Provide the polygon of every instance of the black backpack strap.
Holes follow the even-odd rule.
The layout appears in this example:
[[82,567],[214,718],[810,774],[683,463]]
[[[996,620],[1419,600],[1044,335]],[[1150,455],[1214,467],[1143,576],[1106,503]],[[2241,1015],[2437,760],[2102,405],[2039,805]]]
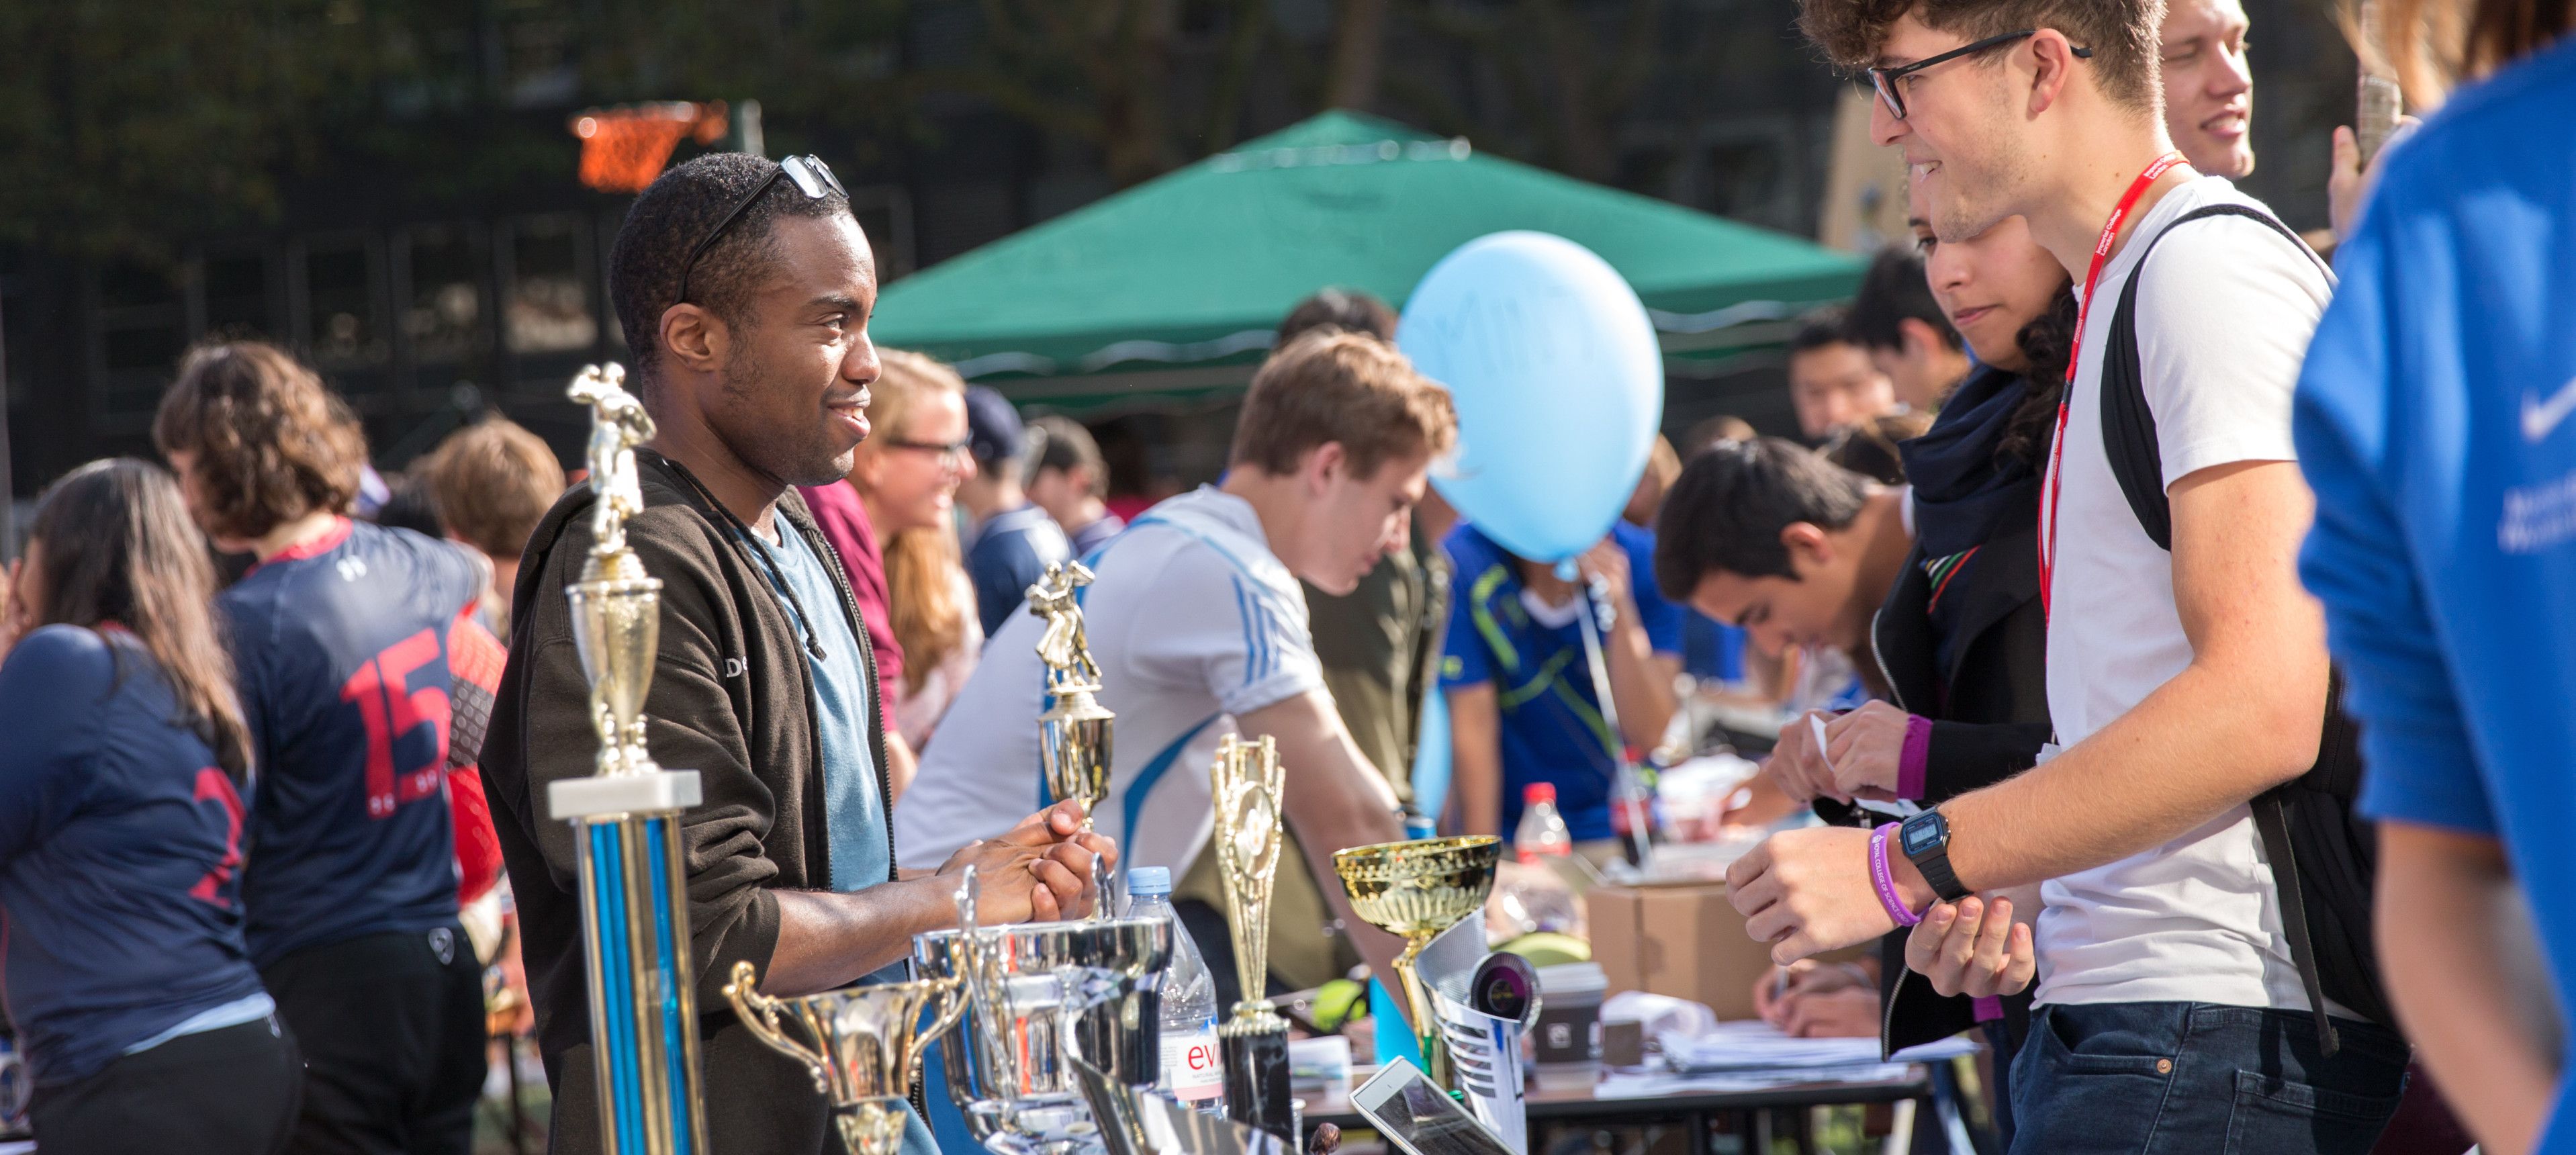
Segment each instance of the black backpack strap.
[[2291,835],[2284,786],[2269,790],[2250,801],[2251,812],[2276,884],[2284,930],[2292,958],[2310,1002],[2323,1057],[2333,1057],[2340,1048],[2339,1036],[2327,1011],[2322,979],[2308,924],[2308,916]]
[[2209,205],[2186,214],[2148,240],[2137,265],[2123,287],[2107,338],[2100,391],[2102,437],[2110,467],[2143,531],[2160,549],[2171,549],[2171,515],[2164,484],[2156,422],[2145,393],[2135,324],[2138,293],[2147,258],[2158,243],[2184,224],[2213,217],[2233,216],[2256,220],[2276,231],[2322,268],[2326,266],[2294,231],[2261,208],[2237,203]]
[[[2328,268],[2295,232],[2264,210],[2245,204],[2221,203],[2189,212],[2148,240],[2137,265],[2122,289],[2105,348],[2100,395],[2102,438],[2110,467],[2141,528],[2161,550],[2172,547],[2171,511],[2164,483],[2156,420],[2145,393],[2136,330],[2137,298],[2146,260],[2158,243],[2182,225],[2206,218],[2234,216],[2258,221],[2284,237],[2322,268]],[[2279,894],[2285,936],[2312,1010],[2324,1056],[2333,1056],[2341,1044],[2329,1015],[2292,837],[2287,793],[2295,784],[2284,784],[2255,797],[2249,806]]]

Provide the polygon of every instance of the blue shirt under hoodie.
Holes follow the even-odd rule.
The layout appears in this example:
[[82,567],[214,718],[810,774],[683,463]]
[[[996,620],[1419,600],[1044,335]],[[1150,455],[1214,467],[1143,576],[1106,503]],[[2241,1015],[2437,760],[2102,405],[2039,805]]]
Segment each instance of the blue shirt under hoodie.
[[239,869],[244,794],[221,768],[203,738],[180,722],[177,700],[160,669],[131,637],[58,624],[31,632],[0,663],[0,916],[0,969],[8,1014],[24,1043],[39,1086],[56,1086],[89,1076],[123,1053],[210,1022],[204,1017],[231,1006],[235,1023],[266,1012],[265,995],[244,949]]
[[[2568,42],[2457,95],[2393,155],[2355,236],[2336,256],[2342,285],[2311,344],[2296,402],[2297,450],[2319,505],[2300,571],[2327,607],[2331,644],[2348,679],[2347,704],[2362,724],[2368,815],[2501,838],[2528,889],[2562,1006],[2576,1005],[2576,905],[2557,881],[2576,875],[2576,842],[2564,834],[2576,804],[2576,588],[2576,190],[2576,42]],[[2565,1084],[2541,1152],[2576,1152],[2576,1125]]]

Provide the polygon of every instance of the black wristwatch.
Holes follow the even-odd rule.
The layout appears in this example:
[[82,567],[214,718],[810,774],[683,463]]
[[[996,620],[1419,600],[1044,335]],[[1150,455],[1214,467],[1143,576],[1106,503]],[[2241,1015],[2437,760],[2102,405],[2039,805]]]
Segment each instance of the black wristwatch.
[[1957,902],[1971,893],[1959,883],[1948,861],[1950,829],[1945,819],[1937,809],[1924,811],[1905,821],[1897,833],[1901,851],[1913,862],[1939,898],[1946,902]]

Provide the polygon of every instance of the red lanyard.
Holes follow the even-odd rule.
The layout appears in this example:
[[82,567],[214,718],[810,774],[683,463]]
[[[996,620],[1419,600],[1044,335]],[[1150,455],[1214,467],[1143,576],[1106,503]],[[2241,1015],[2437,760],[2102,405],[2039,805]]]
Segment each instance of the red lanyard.
[[2078,323],[2070,342],[2065,383],[2058,410],[2046,484],[2046,498],[2038,561],[2044,618],[2049,612],[2057,539],[2058,498],[2062,490],[2063,447],[2069,423],[2069,407],[2080,362],[2081,346],[2096,286],[2123,222],[2150,186],[2169,170],[2185,161],[2180,152],[2168,152],[2145,169],[2131,184],[2110,215],[2101,232],[2087,272],[2080,299]]

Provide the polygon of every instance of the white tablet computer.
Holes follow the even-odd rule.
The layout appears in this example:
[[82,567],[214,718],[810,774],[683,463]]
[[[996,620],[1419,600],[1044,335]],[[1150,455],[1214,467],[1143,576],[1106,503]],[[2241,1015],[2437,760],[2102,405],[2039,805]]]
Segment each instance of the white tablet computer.
[[1351,1094],[1352,1104],[1378,1131],[1408,1155],[1518,1155],[1412,1064],[1400,1058],[1389,1061],[1379,1072]]

